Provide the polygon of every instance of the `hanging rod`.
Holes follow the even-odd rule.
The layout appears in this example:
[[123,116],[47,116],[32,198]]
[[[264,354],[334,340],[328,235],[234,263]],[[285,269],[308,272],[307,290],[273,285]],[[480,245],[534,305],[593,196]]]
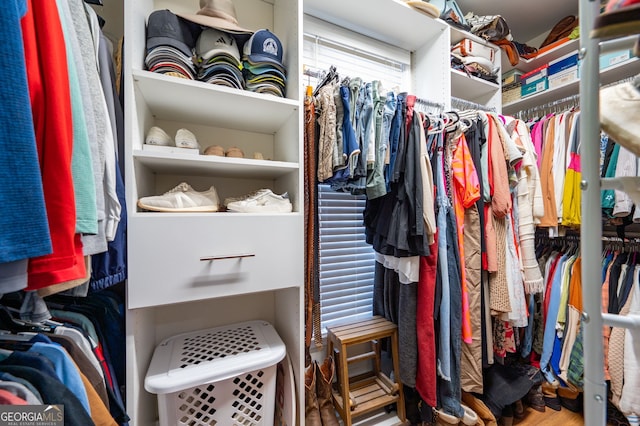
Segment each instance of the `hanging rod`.
[[444,111],[445,107],[444,103],[441,103],[421,98],[416,98],[416,102],[424,106],[430,107],[434,107],[442,111]]
[[495,112],[497,108],[473,102],[463,99],[451,96],[451,100],[452,108],[456,109],[471,109]]

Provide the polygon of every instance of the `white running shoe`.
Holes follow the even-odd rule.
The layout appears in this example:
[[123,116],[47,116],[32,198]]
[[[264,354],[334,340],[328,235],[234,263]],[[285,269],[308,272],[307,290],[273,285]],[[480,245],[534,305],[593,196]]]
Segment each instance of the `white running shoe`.
[[275,194],[269,189],[261,189],[250,195],[239,200],[229,199],[224,200],[229,211],[247,213],[286,213],[292,211],[292,205],[286,192],[281,195]]
[[175,140],[175,146],[181,148],[196,149],[200,150],[200,146],[195,136],[192,132],[184,128],[180,128],[176,133]]
[[166,146],[171,146],[174,144],[171,138],[164,130],[156,126],[150,128],[145,140],[145,144],[151,145]]
[[174,188],[162,195],[145,197],[138,200],[138,207],[145,210],[163,212],[216,212],[219,208],[219,200],[217,192],[214,186],[211,186],[209,190],[201,192],[195,191],[189,184],[182,182]]

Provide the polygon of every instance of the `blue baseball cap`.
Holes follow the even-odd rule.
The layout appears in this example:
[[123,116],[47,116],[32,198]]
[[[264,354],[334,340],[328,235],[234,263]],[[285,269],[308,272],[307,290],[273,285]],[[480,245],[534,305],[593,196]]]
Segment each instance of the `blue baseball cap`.
[[254,64],[267,63],[276,66],[284,71],[284,66],[282,62],[283,58],[283,47],[278,37],[267,29],[262,29],[255,32],[244,45],[243,52],[244,56],[250,63]]

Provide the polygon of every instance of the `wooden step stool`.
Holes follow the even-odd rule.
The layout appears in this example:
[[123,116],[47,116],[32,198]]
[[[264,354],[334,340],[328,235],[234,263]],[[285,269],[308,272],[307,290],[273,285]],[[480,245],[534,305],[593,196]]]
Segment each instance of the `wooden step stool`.
[[[352,426],[352,418],[386,406],[393,403],[397,403],[397,413],[400,420],[405,421],[405,414],[404,397],[401,384],[399,380],[398,338],[397,325],[379,316],[375,316],[370,319],[350,324],[342,325],[328,328],[327,341],[327,355],[334,356],[338,381],[338,389],[332,389],[334,405],[342,418],[345,426]],[[388,376],[381,371],[380,340],[388,337],[391,341],[392,357],[395,382],[391,381]],[[373,372],[349,378],[349,364],[366,360],[373,359]],[[353,345],[367,343],[371,343],[371,352],[349,357],[348,348]]]

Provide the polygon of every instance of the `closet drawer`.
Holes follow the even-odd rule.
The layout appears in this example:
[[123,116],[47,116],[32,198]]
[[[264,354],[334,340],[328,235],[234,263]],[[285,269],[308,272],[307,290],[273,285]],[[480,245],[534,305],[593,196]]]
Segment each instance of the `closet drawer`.
[[255,292],[266,291],[303,285],[303,247],[302,242],[303,222],[301,214],[270,215],[248,215],[224,213],[203,215],[157,213],[131,217],[128,228],[128,308],[137,308],[191,301]]

